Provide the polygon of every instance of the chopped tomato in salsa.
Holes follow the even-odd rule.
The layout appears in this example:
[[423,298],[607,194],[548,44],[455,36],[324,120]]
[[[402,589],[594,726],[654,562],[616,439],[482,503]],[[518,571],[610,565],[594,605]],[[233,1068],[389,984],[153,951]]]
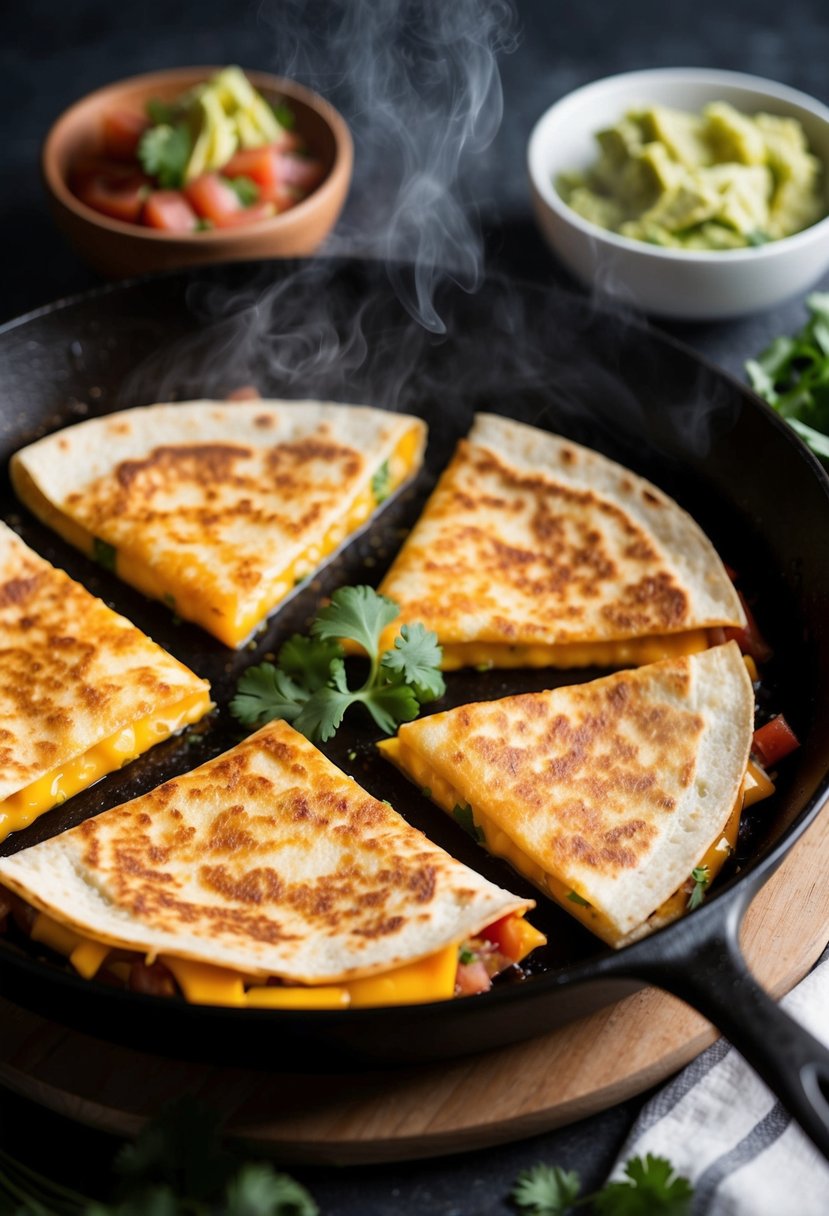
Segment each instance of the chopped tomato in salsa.
[[754,732],[752,747],[752,751],[766,769],[771,767],[800,746],[799,741],[781,713]]

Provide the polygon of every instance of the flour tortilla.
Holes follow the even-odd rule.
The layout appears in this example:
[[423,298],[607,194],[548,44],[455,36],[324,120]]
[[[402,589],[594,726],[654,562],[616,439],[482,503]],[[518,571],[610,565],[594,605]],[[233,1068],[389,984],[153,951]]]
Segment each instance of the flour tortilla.
[[[69,540],[90,552],[93,537],[115,550],[118,575],[158,598],[172,599],[179,615],[195,620],[225,641],[235,619],[256,610],[267,590],[310,547],[320,548],[329,530],[343,524],[352,503],[388,458],[403,435],[414,427],[419,439],[412,472],[421,464],[426,428],[421,419],[368,407],[315,402],[258,400],[232,403],[205,401],[155,405],[94,418],[51,434],[14,454],[10,471],[16,492],[33,512]],[[134,573],[138,567],[150,572],[152,585]]]
[[148,716],[168,710],[186,698],[209,691],[209,686],[135,627],[33,551],[5,523],[0,525],[0,802],[97,745],[110,736]]
[[386,804],[371,797],[288,724],[276,720],[213,761],[138,798],[0,862],[0,883],[71,929],[117,947],[208,962],[258,976],[277,976],[290,983],[335,983],[407,964],[469,937],[508,913],[534,905],[493,885],[440,850]]
[[716,551],[694,520],[657,487],[600,454],[545,431],[495,415],[478,414],[468,438],[461,443],[413,531],[381,584],[380,591],[401,604],[401,621],[421,620],[444,643],[493,643],[499,645],[553,645],[638,639],[712,627],[746,624],[740,601]]
[[621,672],[583,684],[464,706],[401,726],[398,737],[458,792],[459,799],[485,815],[533,864],[587,901],[607,922],[606,938],[618,946],[644,928],[649,917],[678,889],[722,831],[735,806],[747,766],[753,730],[754,692],[737,644],[732,642],[696,654]]

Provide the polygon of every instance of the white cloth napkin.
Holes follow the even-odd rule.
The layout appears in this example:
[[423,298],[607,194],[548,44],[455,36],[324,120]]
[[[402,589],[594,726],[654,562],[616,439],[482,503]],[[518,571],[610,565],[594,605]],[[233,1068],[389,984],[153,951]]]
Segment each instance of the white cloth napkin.
[[[721,1039],[708,1049],[644,1106],[617,1160],[612,1177],[621,1177],[625,1160],[650,1153],[669,1158],[677,1171],[691,1180],[695,1190],[691,1216],[823,1216],[829,1215],[829,1165],[728,1041]],[[819,965],[781,1002],[788,1012],[829,1046],[829,959]]]

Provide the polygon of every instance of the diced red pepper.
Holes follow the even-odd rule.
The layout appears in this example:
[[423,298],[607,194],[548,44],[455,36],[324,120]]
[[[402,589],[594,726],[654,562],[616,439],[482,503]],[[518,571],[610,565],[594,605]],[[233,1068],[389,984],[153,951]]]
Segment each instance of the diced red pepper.
[[799,741],[781,713],[754,732],[752,750],[765,768],[771,767],[800,746]]
[[744,628],[736,627],[726,627],[725,632],[727,640],[736,640],[743,654],[748,654],[758,662],[766,662],[772,657],[773,651],[763,638],[755,619],[742,594],[738,592],[746,617],[747,624]]
[[150,193],[143,210],[143,222],[148,226],[168,232],[194,232],[198,223],[198,217],[183,194],[175,189],[166,191],[154,191]]

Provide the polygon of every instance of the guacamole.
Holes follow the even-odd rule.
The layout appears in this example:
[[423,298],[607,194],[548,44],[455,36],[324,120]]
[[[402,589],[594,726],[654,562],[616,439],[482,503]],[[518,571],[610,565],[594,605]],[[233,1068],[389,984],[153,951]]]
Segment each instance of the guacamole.
[[617,125],[597,133],[600,157],[587,172],[561,174],[555,186],[571,208],[593,223],[622,235],[666,247],[694,250],[725,250],[760,244],[788,236],[816,222],[826,214],[822,165],[809,149],[803,129],[798,120],[760,113],[750,118],[724,102],[711,102],[698,116],[656,104],[630,111]]

